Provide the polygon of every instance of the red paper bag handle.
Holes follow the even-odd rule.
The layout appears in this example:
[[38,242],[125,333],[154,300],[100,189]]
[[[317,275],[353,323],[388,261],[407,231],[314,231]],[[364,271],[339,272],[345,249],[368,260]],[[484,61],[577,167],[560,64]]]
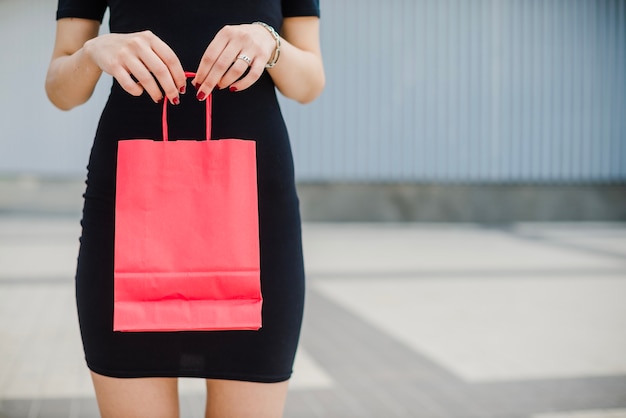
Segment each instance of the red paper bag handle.
[[[205,101],[206,103],[206,140],[211,140],[212,111],[212,94],[209,94]],[[168,131],[167,112],[168,100],[166,96],[163,101],[162,122],[162,131],[163,141],[168,141],[169,138]],[[187,78],[195,77],[196,74],[192,72],[184,72]]]

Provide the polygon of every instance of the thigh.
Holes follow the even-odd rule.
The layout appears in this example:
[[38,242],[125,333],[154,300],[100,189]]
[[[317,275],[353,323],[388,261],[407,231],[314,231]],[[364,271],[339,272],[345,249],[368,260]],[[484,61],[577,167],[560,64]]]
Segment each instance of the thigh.
[[206,418],[278,418],[282,417],[288,389],[288,381],[276,383],[261,383],[208,379],[207,384],[207,401]]
[[116,418],[128,417],[139,418],[143,417],[150,418],[175,418],[179,416],[178,386],[176,378],[133,378],[125,379],[108,377],[91,372],[100,411],[102,418]]

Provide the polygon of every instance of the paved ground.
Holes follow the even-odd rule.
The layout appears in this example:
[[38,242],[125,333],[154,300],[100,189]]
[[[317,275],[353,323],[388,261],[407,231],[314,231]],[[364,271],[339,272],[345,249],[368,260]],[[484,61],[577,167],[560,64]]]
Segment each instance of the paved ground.
[[[626,224],[518,224],[499,227],[435,224],[306,224],[305,245],[308,279],[308,295],[305,322],[286,417],[333,417],[625,418],[626,410]],[[97,411],[81,350],[74,308],[72,282],[79,230],[77,216],[22,215],[14,211],[0,215],[0,418],[97,417]],[[182,417],[201,417],[203,402],[201,382],[186,379],[181,383]]]

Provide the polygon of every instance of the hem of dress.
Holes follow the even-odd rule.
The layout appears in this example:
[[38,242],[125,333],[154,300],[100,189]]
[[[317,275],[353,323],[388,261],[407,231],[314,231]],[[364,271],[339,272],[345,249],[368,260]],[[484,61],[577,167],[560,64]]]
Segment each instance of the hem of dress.
[[194,378],[209,379],[226,380],[241,381],[259,383],[278,383],[286,381],[291,378],[291,373],[284,375],[273,376],[259,375],[230,374],[228,373],[205,373],[194,371],[179,371],[175,372],[153,371],[114,371],[87,364],[88,368],[94,373],[108,377],[119,378],[155,378],[159,377],[164,378]]

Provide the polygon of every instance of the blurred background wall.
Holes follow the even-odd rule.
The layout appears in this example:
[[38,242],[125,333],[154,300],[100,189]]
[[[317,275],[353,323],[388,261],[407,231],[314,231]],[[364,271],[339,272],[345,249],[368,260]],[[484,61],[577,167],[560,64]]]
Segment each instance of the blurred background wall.
[[[310,220],[407,220],[505,222],[517,220],[626,220],[626,1],[615,0],[322,0],[322,43],[328,78],[326,91],[315,103],[305,106],[281,100],[292,139],[304,217]],[[111,80],[103,77],[90,103],[65,114],[48,104],[42,87],[53,41],[55,0],[0,0],[0,49],[6,59],[0,69],[0,127],[0,176],[4,177],[6,201],[12,185],[27,176],[31,189],[60,178],[81,181],[100,110],[105,100]]]

